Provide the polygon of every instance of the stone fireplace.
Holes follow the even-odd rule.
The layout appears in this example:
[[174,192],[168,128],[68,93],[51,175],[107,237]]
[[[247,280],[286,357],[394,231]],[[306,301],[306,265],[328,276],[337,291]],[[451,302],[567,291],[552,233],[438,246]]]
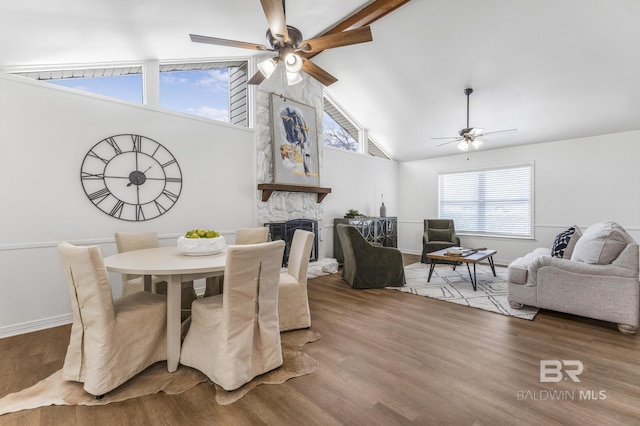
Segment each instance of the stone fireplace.
[[[256,87],[256,120],[255,124],[256,134],[256,162],[257,168],[256,179],[257,183],[274,183],[270,98],[271,93],[275,93],[315,108],[319,144],[322,144],[322,132],[323,98],[322,85],[314,79],[305,75],[302,82],[290,87],[286,82],[286,78],[283,74],[280,66],[273,75]],[[283,223],[304,218],[315,222],[314,256],[316,260],[324,257],[323,230],[323,202],[317,203],[317,193],[277,191],[273,192],[267,201],[262,201],[262,191],[256,188],[257,220],[260,224]],[[322,176],[323,146],[318,146],[318,155],[320,174],[320,184],[322,187]],[[262,58],[257,57],[257,62]]]

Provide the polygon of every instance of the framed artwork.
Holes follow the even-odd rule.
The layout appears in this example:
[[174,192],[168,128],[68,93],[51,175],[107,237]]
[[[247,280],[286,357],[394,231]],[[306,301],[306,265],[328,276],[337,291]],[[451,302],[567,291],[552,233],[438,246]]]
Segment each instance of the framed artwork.
[[274,183],[307,186],[319,186],[320,182],[317,134],[316,111],[314,107],[300,103],[291,99],[272,93],[271,96],[273,159]]

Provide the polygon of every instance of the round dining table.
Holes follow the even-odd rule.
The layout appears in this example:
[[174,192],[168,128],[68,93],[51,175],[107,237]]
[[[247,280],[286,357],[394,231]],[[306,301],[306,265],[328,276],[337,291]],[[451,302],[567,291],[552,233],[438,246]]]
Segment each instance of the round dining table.
[[167,362],[168,372],[176,371],[179,362],[181,345],[181,283],[193,280],[223,275],[226,261],[226,248],[216,254],[200,255],[186,255],[182,253],[175,247],[162,247],[129,251],[116,254],[104,258],[104,263],[107,270],[113,272],[140,275],[144,276],[145,290],[150,291],[151,285],[151,276],[153,275],[167,282]]

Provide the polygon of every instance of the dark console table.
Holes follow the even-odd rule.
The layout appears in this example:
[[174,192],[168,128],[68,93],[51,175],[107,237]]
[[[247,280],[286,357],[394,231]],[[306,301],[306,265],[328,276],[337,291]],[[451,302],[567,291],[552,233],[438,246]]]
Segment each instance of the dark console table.
[[334,240],[333,244],[334,250],[334,256],[339,263],[343,263],[344,259],[342,248],[337,231],[337,225],[342,223],[355,226],[365,238],[368,242],[378,245],[388,247],[397,247],[397,217],[366,217],[345,218],[338,218],[334,219],[334,233],[333,231]]

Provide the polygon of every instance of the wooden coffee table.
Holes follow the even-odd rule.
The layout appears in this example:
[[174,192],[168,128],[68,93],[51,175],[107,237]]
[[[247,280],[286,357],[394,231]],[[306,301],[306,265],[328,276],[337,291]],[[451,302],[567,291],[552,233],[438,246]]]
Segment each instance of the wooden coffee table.
[[[455,247],[450,247],[450,248],[428,253],[426,254],[427,259],[442,260],[449,262],[458,262],[466,264],[474,291],[476,291],[477,282],[476,275],[476,264],[486,259],[487,259],[494,276],[496,276],[495,267],[493,260],[493,255],[497,253],[497,251],[492,249],[487,249],[479,250],[471,254],[464,256],[448,255],[446,251]],[[430,263],[430,268],[428,278],[428,282],[430,282],[431,277],[437,263],[435,262]],[[468,264],[473,264],[473,275],[471,274],[471,270]]]

